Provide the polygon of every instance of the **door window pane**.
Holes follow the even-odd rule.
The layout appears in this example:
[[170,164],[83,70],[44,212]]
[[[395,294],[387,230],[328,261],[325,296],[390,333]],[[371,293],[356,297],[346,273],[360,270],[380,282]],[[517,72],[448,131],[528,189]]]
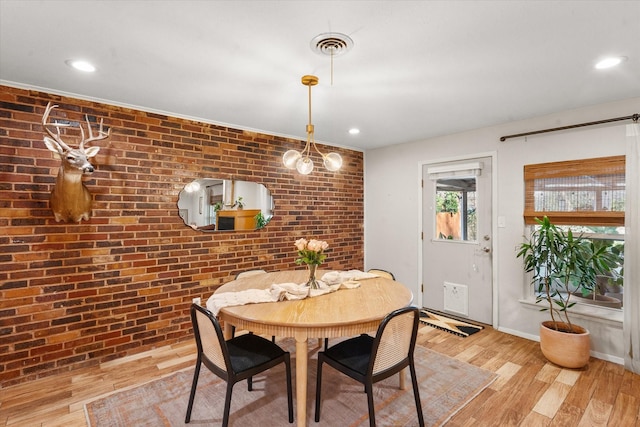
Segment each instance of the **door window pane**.
[[437,178],[436,183],[435,203],[436,209],[436,231],[435,235],[437,239],[455,240],[464,241],[477,241],[476,177],[465,178],[461,177],[455,177],[453,178]]

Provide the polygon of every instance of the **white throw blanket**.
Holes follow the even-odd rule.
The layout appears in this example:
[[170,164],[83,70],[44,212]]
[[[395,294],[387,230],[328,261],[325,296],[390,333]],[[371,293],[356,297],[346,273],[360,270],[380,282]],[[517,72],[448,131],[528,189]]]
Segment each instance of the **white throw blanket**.
[[342,289],[352,289],[360,286],[359,280],[376,277],[379,277],[375,274],[363,272],[358,270],[351,270],[347,271],[332,271],[324,274],[318,282],[320,289],[312,289],[304,284],[289,283],[273,284],[267,289],[251,289],[235,292],[214,293],[207,301],[206,306],[214,315],[217,315],[221,308],[232,306],[243,305],[253,303],[274,302],[288,300],[299,300],[326,294]]

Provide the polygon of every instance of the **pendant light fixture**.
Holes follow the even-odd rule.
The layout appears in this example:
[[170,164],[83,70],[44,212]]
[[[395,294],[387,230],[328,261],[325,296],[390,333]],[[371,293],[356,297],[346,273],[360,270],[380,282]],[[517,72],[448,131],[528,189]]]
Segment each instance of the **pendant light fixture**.
[[316,145],[314,137],[314,127],[311,118],[311,87],[318,84],[318,77],[311,75],[304,75],[301,80],[303,85],[308,86],[309,118],[306,128],[307,136],[306,144],[302,152],[295,150],[288,150],[283,157],[283,162],[286,167],[290,169],[297,169],[298,172],[304,175],[308,175],[313,171],[314,165],[310,157],[312,144],[315,150],[322,157],[325,168],[330,171],[336,171],[340,169],[342,165],[342,158],[338,153],[332,152],[325,155],[320,151]]

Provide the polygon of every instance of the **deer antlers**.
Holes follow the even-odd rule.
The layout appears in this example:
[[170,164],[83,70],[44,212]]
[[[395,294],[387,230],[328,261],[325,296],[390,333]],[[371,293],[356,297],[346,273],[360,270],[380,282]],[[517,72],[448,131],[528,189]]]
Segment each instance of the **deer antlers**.
[[[43,127],[50,137],[62,146],[65,150],[70,151],[71,149],[62,139],[60,133],[60,127],[68,127],[72,125],[65,123],[47,123],[48,118],[51,111],[59,105],[52,105],[50,101],[46,107],[45,112],[42,118],[42,123]],[[81,140],[78,148],[83,151],[84,149],[84,143],[104,139],[108,137],[110,133],[110,129],[105,133],[103,129],[103,119],[100,120],[98,134],[94,136],[91,128],[91,124],[87,115],[85,116],[87,123],[89,138],[85,140],[85,135],[82,125],[79,126],[81,133]],[[56,129],[56,134],[47,127],[53,125]]]
[[[99,146],[84,147],[85,143],[104,139],[109,136],[109,131],[105,132],[103,128],[103,123],[101,119],[98,134],[94,136],[88,116],[86,116],[89,137],[87,138],[81,124],[79,125],[81,134],[81,141],[78,149],[72,149],[63,141],[60,132],[60,128],[72,126],[68,123],[47,123],[51,111],[58,106],[48,103],[42,118],[42,124],[44,129],[49,136],[44,136],[44,142],[48,149],[59,156],[61,162],[56,179],[56,183],[51,193],[50,203],[56,222],[65,221],[81,222],[90,218],[92,198],[90,192],[81,181],[82,175],[94,173],[94,168],[89,159],[95,156],[100,150]],[[55,127],[55,132],[49,127]]]

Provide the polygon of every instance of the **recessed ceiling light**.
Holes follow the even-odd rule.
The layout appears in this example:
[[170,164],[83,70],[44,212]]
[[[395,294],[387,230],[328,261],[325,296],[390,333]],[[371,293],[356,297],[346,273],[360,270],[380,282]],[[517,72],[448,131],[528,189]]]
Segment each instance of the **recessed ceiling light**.
[[352,135],[356,135],[360,133],[360,130],[356,128],[352,128],[347,132]]
[[613,67],[618,65],[627,59],[626,57],[621,56],[619,57],[609,57],[602,60],[597,63],[596,62],[595,68],[598,69],[604,69]]
[[66,60],[65,63],[75,69],[85,72],[93,72],[97,69],[93,65],[86,61],[80,60]]

